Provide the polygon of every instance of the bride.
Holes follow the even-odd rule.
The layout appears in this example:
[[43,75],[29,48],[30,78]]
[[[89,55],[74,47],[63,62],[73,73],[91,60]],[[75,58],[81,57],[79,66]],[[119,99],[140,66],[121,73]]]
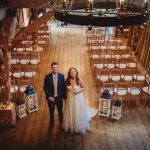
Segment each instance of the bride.
[[74,68],[70,68],[68,74],[68,76],[66,80],[67,92],[67,97],[66,106],[64,114],[64,128],[66,132],[69,131],[72,133],[80,133],[84,134],[91,129],[90,126],[89,122],[93,116],[95,116],[97,112],[96,110],[91,108],[89,109],[86,107],[84,95],[83,90],[84,92],[84,83],[82,79],[80,78],[79,78],[77,70]]

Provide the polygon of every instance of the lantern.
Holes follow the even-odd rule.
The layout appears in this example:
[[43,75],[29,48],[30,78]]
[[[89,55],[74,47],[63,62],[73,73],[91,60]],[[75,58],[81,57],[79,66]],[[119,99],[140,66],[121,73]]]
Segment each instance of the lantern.
[[111,95],[107,89],[105,90],[104,91],[100,97],[99,100],[99,115],[102,116],[109,117],[110,113],[111,101]]

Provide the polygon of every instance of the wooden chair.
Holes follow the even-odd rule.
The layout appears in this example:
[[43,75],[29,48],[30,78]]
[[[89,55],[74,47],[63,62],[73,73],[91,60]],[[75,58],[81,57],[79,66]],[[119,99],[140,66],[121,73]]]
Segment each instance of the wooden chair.
[[97,59],[95,58],[100,58],[100,53],[102,52],[98,49],[94,49],[96,50],[92,49],[90,50],[91,52],[90,58]]
[[99,88],[101,85],[101,83],[109,81],[109,77],[110,71],[109,69],[97,69],[96,73],[97,85]]
[[89,51],[92,52],[94,50],[99,50],[100,48],[99,43],[95,42],[91,43],[89,43],[88,48],[89,46]]
[[128,64],[128,68],[132,69],[137,68],[137,62],[129,62]]
[[135,69],[124,69],[124,71],[122,72],[124,72],[122,76],[121,75],[122,80],[129,82],[133,80],[133,76],[136,72]]
[[105,41],[106,34],[97,34],[97,39],[99,44],[100,43],[103,44],[100,42]]
[[143,85],[143,83],[141,82],[131,82],[128,88],[128,92],[126,98],[126,105],[129,105],[129,103],[135,101],[133,102],[138,102],[139,99],[140,101],[141,96],[141,92]]
[[139,73],[141,74],[137,74],[133,75],[134,80],[140,82],[141,81],[142,82],[146,80],[146,75]]
[[21,69],[21,65],[11,65],[11,74],[12,78],[22,78],[24,75],[24,73]]
[[11,55],[11,63],[12,65],[19,64],[19,60],[16,52],[12,52]]
[[112,69],[111,73],[110,78],[112,81],[112,82],[116,82],[121,81],[121,77],[123,73],[123,70],[121,69]]
[[105,67],[109,69],[114,69],[116,66],[116,59],[112,58],[108,58],[107,60],[107,64],[105,64]]
[[30,79],[31,80],[31,84],[36,87],[37,87],[37,82],[36,81],[38,74],[38,70],[39,72],[38,67],[37,65],[25,65],[23,66],[22,67],[23,72],[24,70],[24,75],[25,79]]
[[109,92],[112,96],[114,93],[115,83],[109,82],[103,82],[103,85],[100,91],[100,95],[105,89],[109,90]]
[[93,43],[97,43],[97,36],[95,35],[91,35],[89,36],[88,37],[88,41],[87,39],[88,44]]
[[143,87],[142,88],[141,99],[141,103],[142,101],[144,105],[146,105],[148,101],[149,103],[150,101],[150,82],[149,84]]
[[127,67],[127,63],[123,60],[125,59],[120,59],[122,58],[118,59],[116,66],[120,69],[126,69]]
[[[105,38],[106,28],[101,28],[103,27],[99,28],[98,28],[94,30],[94,32],[97,36],[99,40],[102,40],[100,39],[105,40]],[[104,35],[104,36],[103,37],[103,35]]]
[[40,62],[40,56],[39,52],[34,52],[29,55],[31,55],[30,58],[30,64],[34,65],[38,65]]
[[98,59],[93,59],[92,64],[94,67],[94,68],[103,69],[104,67],[105,62],[106,64],[106,59],[102,58]]
[[12,79],[11,81],[10,90],[11,96],[11,100],[15,102],[18,97],[18,91],[19,89],[17,84],[16,83],[15,79]]
[[18,52],[19,62],[21,65],[29,64],[30,60],[30,52],[24,52],[19,54]]
[[27,86],[31,85],[31,80],[29,79],[18,79],[17,82],[19,89],[19,97],[23,97],[24,95],[24,91],[25,91]]
[[129,84],[128,82],[118,82],[116,88],[114,89],[115,97],[119,97],[119,99],[124,100],[125,100],[127,93],[127,91]]
[[38,73],[38,66],[36,65],[22,65],[21,68],[24,73],[24,76],[28,78],[31,78],[37,75],[35,74]]

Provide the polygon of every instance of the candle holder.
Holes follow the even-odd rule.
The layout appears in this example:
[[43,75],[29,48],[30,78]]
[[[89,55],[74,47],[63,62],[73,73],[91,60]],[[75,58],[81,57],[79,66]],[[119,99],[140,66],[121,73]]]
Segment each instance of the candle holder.
[[65,0],[63,0],[63,8],[66,9],[66,5],[67,1]]
[[25,94],[25,96],[26,108],[29,113],[36,111],[38,111],[39,108],[38,107],[37,93],[36,92],[31,85],[29,85],[24,92]]
[[150,12],[149,11],[147,1],[145,2],[145,6],[138,5],[137,3],[133,3],[129,1],[121,0],[119,0],[115,2],[100,2],[96,1],[94,7],[93,6],[93,0],[88,0],[87,3],[83,2],[77,2],[67,1],[63,1],[62,5],[55,7],[54,13],[55,15],[55,19],[56,19],[62,22],[66,22],[70,24],[81,25],[90,26],[88,25],[97,26],[108,27],[112,27],[125,26],[123,27],[135,25],[140,25],[147,22],[148,21]]
[[93,0],[89,0],[89,8],[91,12],[93,8]]
[[120,12],[122,15],[124,8],[124,0],[120,0]]
[[108,90],[104,90],[104,91],[100,97],[99,100],[99,114],[100,116],[109,117],[110,113],[111,103],[111,95]]
[[1,104],[0,113],[0,127],[15,127],[16,123],[16,117],[15,104],[14,103],[2,104],[1,102],[0,106]]
[[148,4],[147,0],[145,0],[145,12],[149,11],[148,10]]
[[21,99],[18,99],[16,102],[16,113],[17,115],[20,119],[26,116],[27,116],[26,109],[26,107],[25,100]]
[[121,118],[122,114],[122,105],[120,100],[116,100],[113,106],[112,107],[111,118],[118,120]]

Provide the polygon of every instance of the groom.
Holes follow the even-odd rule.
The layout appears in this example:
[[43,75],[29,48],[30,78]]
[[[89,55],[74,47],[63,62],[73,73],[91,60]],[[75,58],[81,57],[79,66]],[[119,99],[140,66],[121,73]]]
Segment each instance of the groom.
[[63,115],[62,110],[63,106],[63,102],[66,98],[66,87],[65,82],[64,75],[58,72],[58,68],[59,69],[58,63],[54,62],[51,64],[51,68],[52,72],[49,74],[45,76],[44,85],[44,90],[48,104],[50,115],[50,127],[53,128],[54,126],[54,113],[55,107],[56,105],[59,117],[59,123],[60,129],[63,122]]

